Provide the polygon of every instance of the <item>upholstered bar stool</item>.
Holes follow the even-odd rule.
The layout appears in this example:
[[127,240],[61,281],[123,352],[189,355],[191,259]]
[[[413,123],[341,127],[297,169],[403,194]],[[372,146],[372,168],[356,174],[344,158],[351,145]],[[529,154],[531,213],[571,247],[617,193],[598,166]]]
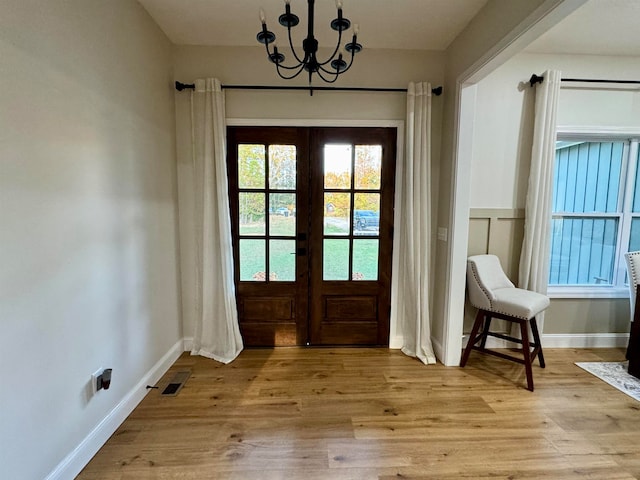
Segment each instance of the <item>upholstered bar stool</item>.
[[[545,364],[535,316],[546,309],[550,303],[547,296],[532,291],[516,288],[503,271],[498,258],[494,255],[478,255],[467,258],[467,288],[470,302],[478,311],[467,345],[463,353],[460,366],[465,367],[472,349],[525,365],[527,387],[530,391],[534,390],[532,362],[537,356],[542,369]],[[488,336],[496,337],[522,345],[523,359],[486,348],[486,341]],[[504,334],[490,331],[491,321],[494,318],[506,320],[520,325],[521,339]],[[529,325],[533,336],[533,342],[529,341]]]

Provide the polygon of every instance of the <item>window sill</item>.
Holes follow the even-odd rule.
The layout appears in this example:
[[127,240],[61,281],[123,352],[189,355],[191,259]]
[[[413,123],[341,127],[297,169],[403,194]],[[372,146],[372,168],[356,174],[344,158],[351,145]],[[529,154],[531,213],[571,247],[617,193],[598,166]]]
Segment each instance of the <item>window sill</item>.
[[628,299],[630,294],[628,287],[602,286],[595,287],[581,286],[569,286],[565,287],[555,286],[548,286],[547,296],[551,298],[573,298],[596,299],[609,299],[624,298]]

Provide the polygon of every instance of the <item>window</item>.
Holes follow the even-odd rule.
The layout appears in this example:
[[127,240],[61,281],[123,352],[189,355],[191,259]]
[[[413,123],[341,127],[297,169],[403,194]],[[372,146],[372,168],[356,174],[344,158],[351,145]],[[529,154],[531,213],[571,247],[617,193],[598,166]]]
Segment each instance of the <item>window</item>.
[[552,296],[628,296],[624,252],[640,249],[640,186],[638,140],[580,138],[562,137],[557,141],[554,183],[549,291]]

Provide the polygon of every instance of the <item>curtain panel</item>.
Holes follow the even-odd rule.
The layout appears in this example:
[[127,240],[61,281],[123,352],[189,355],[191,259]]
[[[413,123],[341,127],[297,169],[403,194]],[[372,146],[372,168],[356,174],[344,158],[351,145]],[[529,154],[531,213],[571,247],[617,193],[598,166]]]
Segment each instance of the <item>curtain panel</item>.
[[395,305],[399,329],[403,338],[402,352],[410,356],[416,357],[426,364],[436,363],[436,359],[431,342],[429,285],[430,275],[431,233],[431,98],[432,94],[430,83],[412,83],[408,85],[405,157],[402,180],[400,203],[401,207],[399,223],[396,227],[399,231],[399,270],[393,273],[398,276],[398,292]]
[[[523,289],[532,290],[546,295],[547,291],[549,274],[552,201],[558,102],[561,82],[561,71],[549,70],[544,73],[544,81],[536,86],[534,131],[529,179],[526,201],[524,235],[519,267],[519,279],[518,286]],[[543,329],[543,313],[536,317],[541,330]]]
[[191,97],[191,108],[193,180],[196,264],[195,269],[195,307],[196,311],[192,355],[200,355],[225,363],[233,361],[244,347],[239,329],[235,295],[231,225],[228,191],[226,161],[226,131],[224,94],[218,79],[197,79]]

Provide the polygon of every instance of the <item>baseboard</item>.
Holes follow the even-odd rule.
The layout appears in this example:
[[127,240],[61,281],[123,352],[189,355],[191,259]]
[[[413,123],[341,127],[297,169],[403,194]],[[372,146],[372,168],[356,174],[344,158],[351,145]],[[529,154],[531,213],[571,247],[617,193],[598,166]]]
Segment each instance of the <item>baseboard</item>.
[[598,333],[596,334],[543,334],[541,339],[543,348],[611,348],[626,347],[629,340],[629,333]]
[[142,378],[130,391],[86,437],[72,452],[68,454],[46,478],[46,480],[65,480],[76,477],[80,472],[147,394],[146,386],[155,384],[184,351],[184,342],[181,338]]
[[184,337],[183,342],[183,351],[187,352],[188,351],[190,352],[193,348],[193,337]]
[[[618,348],[627,346],[629,337],[629,333],[597,333],[593,334],[543,334],[541,339],[543,348]],[[489,348],[510,348],[515,346],[516,344],[501,339],[488,337],[486,346]],[[463,335],[463,348],[468,343],[468,335]]]

